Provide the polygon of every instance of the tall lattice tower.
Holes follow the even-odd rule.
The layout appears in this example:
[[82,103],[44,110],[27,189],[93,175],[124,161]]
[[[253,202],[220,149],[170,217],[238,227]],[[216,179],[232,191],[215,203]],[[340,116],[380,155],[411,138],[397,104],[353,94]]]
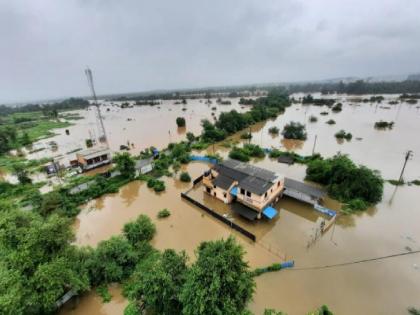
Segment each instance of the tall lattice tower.
[[94,86],[92,71],[88,68],[86,68],[85,73],[87,77],[88,83],[91,90],[94,102],[96,122],[97,122],[98,134],[98,139],[99,143],[104,143],[108,148],[109,146],[108,141],[102,117],[101,115],[100,106],[97,100],[97,98]]

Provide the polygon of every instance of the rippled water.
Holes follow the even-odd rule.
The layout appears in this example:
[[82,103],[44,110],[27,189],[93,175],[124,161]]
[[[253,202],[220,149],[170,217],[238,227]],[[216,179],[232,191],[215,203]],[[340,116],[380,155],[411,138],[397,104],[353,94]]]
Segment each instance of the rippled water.
[[[246,258],[252,267],[262,266],[279,261],[282,255],[295,260],[296,268],[257,277],[257,291],[249,308],[260,315],[266,307],[277,308],[291,315],[302,314],[325,303],[338,314],[406,314],[406,307],[420,304],[420,254],[379,261],[321,270],[298,270],[298,268],[333,264],[420,249],[419,209],[420,187],[414,186],[395,187],[386,183],[382,202],[363,213],[341,217],[331,229],[316,242],[312,243],[319,216],[310,206],[285,198],[278,203],[279,215],[273,222],[256,222],[251,227],[258,237],[258,243],[251,242],[180,198],[180,193],[190,187],[174,178],[165,178],[167,191],[157,195],[142,182],[133,182],[123,187],[118,193],[101,197],[84,206],[74,226],[78,244],[95,246],[98,242],[119,233],[124,224],[142,213],[149,215],[156,224],[158,232],[152,244],[160,249],[173,248],[186,251],[194,260],[194,250],[201,241],[221,238],[233,233],[245,248],[247,252]],[[416,105],[401,104],[397,105],[358,103],[342,98],[343,112],[324,116],[318,114],[329,109],[325,107],[294,105],[278,118],[252,126],[252,142],[267,147],[282,147],[304,154],[312,153],[314,136],[318,136],[315,151],[329,157],[339,151],[350,155],[353,160],[379,170],[385,178],[398,178],[406,149],[411,149],[416,153],[406,168],[406,179],[412,180],[420,178],[420,142],[416,137],[420,131],[420,112]],[[167,108],[141,107],[112,113],[105,123],[110,130],[110,143],[115,148],[128,137],[123,130],[132,124],[139,127],[127,133],[137,149],[154,144],[164,146],[169,140],[166,126],[171,124],[173,141],[183,138],[176,131],[175,119],[180,112],[175,112],[179,107],[168,104]],[[123,306],[120,296],[108,306],[100,304],[94,293],[83,296],[75,311],[63,310],[61,314],[121,314]],[[268,128],[275,125],[281,128],[291,120],[307,123],[308,141],[283,141],[281,136],[273,137],[268,134]],[[301,180],[305,174],[305,167],[301,165],[286,166],[268,158],[252,161],[257,165],[281,172],[290,177]],[[191,115],[187,123],[187,130],[199,131],[199,121],[212,110],[198,100],[188,106]],[[185,167],[194,179],[209,166],[194,161]],[[393,130],[375,130],[373,124],[380,119],[396,121]],[[349,142],[338,143],[333,134],[341,129],[351,132],[354,138]],[[157,220],[156,215],[161,208],[168,208],[171,212],[169,219]],[[223,205],[209,197],[206,202],[223,212]],[[326,206],[339,210],[340,206],[335,200],[326,199]],[[131,110],[139,112],[135,121],[125,122]],[[159,117],[168,123],[160,127],[149,117]],[[221,146],[214,146],[217,152],[226,157],[229,150]],[[309,115],[317,115],[318,123],[308,123]],[[324,122],[332,118],[338,123],[331,126]],[[241,225],[248,223],[236,218]]]

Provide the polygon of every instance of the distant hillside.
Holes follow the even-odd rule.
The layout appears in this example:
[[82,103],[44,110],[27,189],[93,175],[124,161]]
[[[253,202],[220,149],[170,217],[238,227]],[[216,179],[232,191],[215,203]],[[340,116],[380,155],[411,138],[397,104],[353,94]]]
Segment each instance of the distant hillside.
[[407,80],[418,81],[420,81],[420,73],[416,73],[418,74],[412,74],[408,75]]

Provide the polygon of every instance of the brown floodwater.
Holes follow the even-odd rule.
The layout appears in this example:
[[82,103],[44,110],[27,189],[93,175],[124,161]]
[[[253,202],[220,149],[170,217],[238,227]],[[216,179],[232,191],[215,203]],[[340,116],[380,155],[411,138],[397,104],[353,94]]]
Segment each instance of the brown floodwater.
[[[308,267],[329,265],[420,249],[419,209],[420,187],[414,186],[395,187],[386,183],[382,202],[362,213],[340,217],[332,228],[320,238],[315,239],[316,230],[321,216],[309,206],[287,198],[280,200],[276,207],[280,210],[278,217],[272,222],[249,223],[236,216],[237,222],[250,228],[258,236],[258,241],[253,243],[182,199],[180,193],[190,188],[190,184],[182,183],[175,178],[165,178],[166,191],[158,194],[147,188],[147,184],[136,181],[122,187],[118,193],[100,197],[84,206],[74,225],[77,244],[94,246],[99,242],[120,233],[124,224],[142,214],[148,214],[157,226],[157,234],[152,243],[158,249],[173,248],[186,251],[194,261],[194,250],[201,241],[218,239],[233,234],[247,251],[246,257],[251,267],[264,266],[285,259],[295,259],[295,268],[257,277],[257,290],[249,307],[256,314],[262,314],[264,308],[277,308],[291,315],[303,314],[325,303],[338,314],[406,314],[406,308],[412,305],[420,307],[420,255],[411,255],[366,263],[316,270],[298,270]],[[407,104],[387,105],[388,100],[397,96],[388,96],[384,104],[355,103],[340,95],[343,105],[343,112],[333,113],[325,107],[294,105],[278,118],[252,126],[252,142],[267,147],[283,148],[305,154],[312,153],[315,134],[317,138],[316,151],[325,156],[331,156],[338,152],[347,153],[357,162],[379,170],[385,178],[398,178],[405,151],[412,148],[415,156],[408,163],[405,175],[406,180],[420,179],[420,142],[416,137],[420,131],[420,112],[416,106]],[[154,143],[149,138],[159,138],[158,142],[162,147],[169,141],[167,128],[155,128],[156,123],[149,118],[154,115],[136,116],[136,121],[126,122],[127,113],[125,109],[114,113],[116,123],[121,129],[135,122],[140,127],[130,140],[136,144],[136,151],[145,140],[144,148]],[[90,293],[80,298],[80,304],[72,311],[65,309],[61,314],[122,314],[123,302],[118,294],[111,304],[102,305],[94,293]],[[292,119],[306,124],[309,138],[304,142],[284,141],[281,136],[273,137],[267,131],[272,125],[281,128]],[[257,165],[280,172],[291,178],[303,180],[305,173],[305,166],[281,164],[268,158],[251,161]],[[195,125],[198,134],[200,119],[212,110],[197,100],[197,105],[203,113],[191,115],[191,121],[187,120],[187,129]],[[184,167],[195,179],[209,166],[203,163],[193,162]],[[227,211],[224,204],[203,195],[198,189],[193,194],[221,212]],[[396,121],[393,130],[375,130],[373,124],[380,119]],[[353,140],[338,143],[333,134],[341,129],[353,133]],[[110,142],[118,145],[126,141],[122,132],[110,133]],[[163,208],[171,210],[171,217],[157,220],[156,213]],[[226,157],[229,149],[217,144],[213,150]],[[339,209],[340,203],[327,198],[325,205],[333,209]],[[177,115],[167,109],[167,122],[173,124]],[[314,123],[309,122],[310,115],[317,115],[318,121]],[[337,123],[331,126],[324,122],[333,118]],[[179,105],[169,103],[168,107],[176,111]],[[149,110],[159,112],[156,107],[143,107]],[[329,111],[329,116],[320,115],[320,111]],[[236,134],[231,140],[240,141]],[[212,152],[213,146],[206,150]]]

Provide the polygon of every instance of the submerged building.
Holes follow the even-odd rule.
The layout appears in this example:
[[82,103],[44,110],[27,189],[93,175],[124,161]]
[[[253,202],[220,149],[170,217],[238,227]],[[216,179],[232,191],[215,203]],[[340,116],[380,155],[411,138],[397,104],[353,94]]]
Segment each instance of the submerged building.
[[208,171],[203,176],[204,191],[214,197],[228,204],[232,204],[232,210],[251,220],[265,216],[270,219],[276,215],[277,211],[270,206],[275,204],[282,195],[284,188],[285,179],[282,174],[274,172],[258,167],[233,160],[226,160],[214,166]]
[[111,152],[109,148],[102,146],[93,147],[76,153],[77,161],[82,170],[85,171],[104,165],[111,163],[112,159],[111,158]]

